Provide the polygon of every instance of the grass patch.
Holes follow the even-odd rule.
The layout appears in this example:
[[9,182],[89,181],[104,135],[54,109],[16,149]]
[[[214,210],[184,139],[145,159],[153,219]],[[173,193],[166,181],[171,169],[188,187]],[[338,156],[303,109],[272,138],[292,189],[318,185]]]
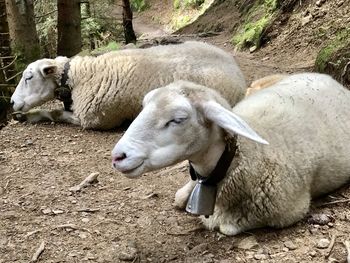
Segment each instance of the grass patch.
[[318,54],[316,59],[315,64],[317,71],[324,72],[327,64],[330,59],[331,59],[332,55],[340,49],[344,48],[345,46],[350,44],[350,29],[342,29],[336,36],[334,40],[330,42],[327,46],[320,50]]
[[248,48],[254,46],[257,48],[259,48],[261,44],[261,39],[263,34],[265,30],[269,25],[273,19],[275,13],[278,8],[278,0],[260,0],[255,3],[247,12],[245,20],[243,24],[240,28],[232,38],[232,43],[239,48]]
[[78,53],[77,55],[80,56],[95,56],[112,51],[119,50],[121,46],[121,44],[114,41],[110,42],[105,46],[102,46],[96,49],[92,50],[84,50]]

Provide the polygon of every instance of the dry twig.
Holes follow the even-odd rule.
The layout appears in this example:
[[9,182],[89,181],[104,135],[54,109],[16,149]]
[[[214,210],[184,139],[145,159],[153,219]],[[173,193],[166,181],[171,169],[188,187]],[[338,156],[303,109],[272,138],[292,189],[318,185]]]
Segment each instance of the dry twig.
[[326,259],[328,259],[331,254],[332,251],[334,247],[336,236],[336,234],[332,235],[332,236],[329,247],[328,246],[328,250],[325,256]]
[[343,199],[329,202],[321,204],[321,205],[318,206],[321,207],[329,205],[341,203],[345,203],[350,202],[350,198],[346,199]]
[[87,186],[92,184],[98,182],[97,178],[99,174],[98,172],[94,172],[96,173],[92,173],[87,177],[78,185],[74,186],[69,189],[70,191],[75,192],[81,191],[82,188],[87,187]]
[[39,258],[40,256],[43,252],[45,248],[45,243],[46,242],[42,241],[39,247],[33,255],[31,261],[32,262],[36,262]]
[[82,230],[87,232],[91,234],[91,233],[88,229],[84,228],[81,228],[73,224],[61,224],[63,225],[58,225],[52,228],[55,229],[67,229],[78,230]]
[[38,230],[40,229],[29,232],[25,235],[25,238],[27,238],[37,233],[42,231],[43,230]]
[[350,241],[346,240],[344,243],[345,246],[347,250],[347,255],[348,253],[347,258],[347,263],[350,263]]
[[83,208],[76,210],[79,212],[85,212],[92,213],[100,211],[100,209],[98,208]]

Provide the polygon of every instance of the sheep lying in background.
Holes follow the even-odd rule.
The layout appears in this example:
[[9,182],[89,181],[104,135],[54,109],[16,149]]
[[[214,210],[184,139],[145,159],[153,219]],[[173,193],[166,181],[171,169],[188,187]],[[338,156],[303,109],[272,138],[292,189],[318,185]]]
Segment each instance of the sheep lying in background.
[[[54,59],[41,59],[30,64],[23,73],[23,76],[12,97],[14,111],[23,111],[13,114],[17,119],[32,122],[47,120],[72,123],[80,125],[84,128],[99,129],[109,129],[121,125],[124,120],[131,120],[139,113],[143,96],[150,90],[170,83],[179,79],[189,80],[204,85],[209,86],[219,91],[228,99],[229,103],[233,105],[245,96],[246,86],[244,78],[239,68],[231,55],[216,47],[201,42],[189,41],[182,44],[150,47],[146,49],[129,49],[112,52],[96,57],[74,57],[70,59],[61,56]],[[55,94],[67,102],[66,111],[60,110],[49,111],[45,110],[37,110],[27,111],[46,102],[55,98]],[[70,112],[70,101],[72,104]]]
[[244,96],[248,96],[260,90],[268,87],[276,83],[286,77],[288,76],[285,74],[273,74],[275,75],[270,75],[256,80],[252,82],[250,86],[247,88],[246,95]]
[[[304,217],[309,209],[311,199],[334,190],[345,184],[350,178],[350,143],[350,92],[329,76],[315,73],[306,73],[289,76],[270,87],[257,92],[241,101],[231,110],[229,103],[213,90],[190,82],[179,81],[162,88],[151,91],[144,98],[142,111],[112,150],[113,166],[128,177],[135,178],[147,172],[174,164],[184,160],[190,160],[195,171],[203,177],[208,177],[227,148],[237,149],[226,175],[218,184],[214,214],[208,218],[203,218],[204,225],[210,229],[219,229],[223,234],[234,235],[247,230],[267,226],[280,228],[293,224]],[[183,208],[196,182],[191,181],[176,192],[175,203]],[[236,137],[236,141],[227,139],[228,135]]]

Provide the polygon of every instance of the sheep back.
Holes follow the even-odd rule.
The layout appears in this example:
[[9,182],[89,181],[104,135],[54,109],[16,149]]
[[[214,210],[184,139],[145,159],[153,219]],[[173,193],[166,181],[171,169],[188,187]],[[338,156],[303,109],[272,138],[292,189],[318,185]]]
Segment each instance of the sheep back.
[[71,66],[70,77],[74,88],[72,93],[74,114],[81,120],[81,124],[84,128],[103,129],[108,129],[118,126],[125,120],[132,120],[140,112],[142,99],[147,92],[151,90],[181,79],[195,82],[217,90],[233,105],[243,98],[246,90],[246,83],[240,70],[232,56],[219,48],[200,42],[190,41],[182,44],[175,45],[157,46],[146,49],[130,49],[112,52],[96,57],[76,57],[71,60]]
[[227,176],[220,187],[217,202],[217,208],[214,216],[206,221],[207,226],[216,223],[221,218],[233,221],[238,219],[221,217],[221,213],[232,214],[232,210],[239,210],[243,218],[239,219],[239,223],[244,226],[245,222],[256,223],[256,227],[267,225],[277,227],[287,226],[301,219],[308,212],[310,199],[337,189],[350,180],[350,147],[348,143],[350,139],[350,92],[329,76],[314,73],[308,74],[297,74],[286,78],[275,85],[258,92],[243,100],[233,108],[233,112],[242,117],[255,131],[269,142],[268,146],[261,145],[242,137],[238,137],[238,154],[231,165]]

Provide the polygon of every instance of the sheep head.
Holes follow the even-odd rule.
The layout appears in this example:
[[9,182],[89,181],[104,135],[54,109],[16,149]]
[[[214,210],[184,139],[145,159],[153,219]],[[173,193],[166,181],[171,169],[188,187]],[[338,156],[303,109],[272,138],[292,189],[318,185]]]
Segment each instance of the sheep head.
[[203,156],[207,155],[215,144],[224,144],[224,129],[231,134],[239,134],[261,143],[268,143],[260,137],[240,118],[231,112],[229,104],[215,91],[187,81],[176,81],[168,86],[150,91],[143,100],[143,109],[116,145],[112,152],[112,166],[129,177],[137,177],[147,172],[169,166],[184,160],[198,161],[203,160]]
[[22,77],[13,94],[11,98],[11,103],[13,103],[13,107],[14,111],[27,111],[36,106],[38,106],[50,100],[54,99],[54,91],[57,85],[57,82],[60,77],[62,60],[67,60],[67,58],[59,57],[55,59],[41,59],[29,64],[22,74]]

